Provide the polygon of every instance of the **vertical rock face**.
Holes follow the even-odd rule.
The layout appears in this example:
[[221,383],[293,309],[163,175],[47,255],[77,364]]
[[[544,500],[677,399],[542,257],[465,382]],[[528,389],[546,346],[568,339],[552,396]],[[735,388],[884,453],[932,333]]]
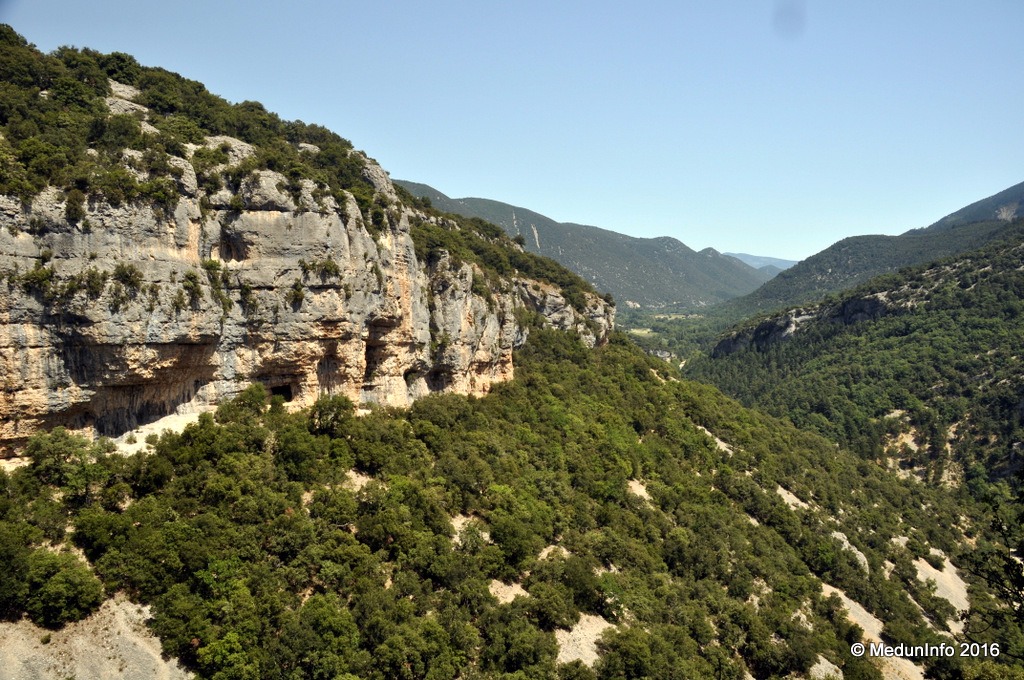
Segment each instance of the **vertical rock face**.
[[384,223],[371,233],[353,196],[340,207],[332,196],[317,196],[311,181],[287,192],[285,177],[268,170],[253,172],[234,193],[223,189],[206,197],[188,167],[176,178],[180,194],[172,210],[148,202],[117,205],[95,201],[85,205],[85,219],[67,221],[63,193],[47,189],[29,204],[0,196],[0,447],[8,450],[38,429],[60,425],[111,436],[166,414],[185,411],[231,396],[255,381],[290,400],[307,405],[323,394],[342,394],[357,402],[403,406],[431,392],[446,391],[479,395],[513,375],[512,350],[524,341],[527,330],[516,321],[521,309],[539,312],[551,325],[580,333],[589,344],[602,342],[612,326],[613,309],[592,295],[585,315],[571,308],[555,286],[530,280],[507,280],[486,298],[474,292],[474,266],[442,255],[429,265],[418,261],[410,229],[411,220],[439,220],[398,203],[386,173],[367,161],[367,176],[389,207]]

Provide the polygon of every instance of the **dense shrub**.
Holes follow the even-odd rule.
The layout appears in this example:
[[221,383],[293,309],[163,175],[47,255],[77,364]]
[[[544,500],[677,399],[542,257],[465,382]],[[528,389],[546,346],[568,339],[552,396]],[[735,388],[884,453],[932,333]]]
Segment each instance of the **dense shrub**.
[[86,564],[70,553],[54,553],[44,549],[37,549],[28,556],[26,612],[35,623],[50,628],[56,628],[70,622],[79,620],[96,609],[103,600],[103,586]]

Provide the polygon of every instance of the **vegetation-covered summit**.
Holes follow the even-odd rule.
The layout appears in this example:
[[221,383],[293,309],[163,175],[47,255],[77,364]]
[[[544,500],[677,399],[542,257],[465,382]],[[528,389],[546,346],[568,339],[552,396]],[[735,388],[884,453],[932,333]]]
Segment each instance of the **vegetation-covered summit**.
[[417,196],[428,200],[436,207],[455,214],[480,218],[502,227],[509,236],[519,239],[525,250],[557,260],[602,291],[606,291],[632,307],[697,309],[750,292],[772,276],[775,272],[761,271],[733,257],[708,249],[697,252],[674,238],[638,238],[592,226],[559,222],[533,211],[493,200],[477,198],[452,199],[425,184],[396,180],[396,184]]
[[[967,639],[1001,646],[998,659],[932,658],[925,663],[936,678],[981,678],[1014,673],[1024,651],[1015,581],[999,582],[985,566],[1010,564],[1019,538],[1010,488],[969,468],[960,494],[895,473],[874,448],[861,451],[854,419],[806,423],[843,444],[740,405],[712,387],[688,381],[620,335],[592,352],[571,335],[532,327],[512,382],[497,385],[486,398],[430,395],[405,410],[374,409],[360,418],[344,398],[322,398],[311,409],[292,411],[257,384],[182,431],[151,439],[143,452],[120,456],[106,439],[92,443],[61,428],[33,437],[25,451],[30,464],[0,475],[0,617],[56,627],[80,618],[119,591],[152,608],[151,626],[167,652],[203,678],[700,678],[785,677],[834,664],[848,680],[881,677],[876,665],[850,654],[850,643],[866,637],[825,585],[839,589],[885,623],[880,635],[889,643],[942,643],[957,633],[961,613],[921,577],[923,566],[971,568]],[[189,164],[204,196],[235,188],[259,169],[280,173],[289,194],[312,186],[323,210],[356,202],[363,224],[378,237],[395,228],[395,206],[368,174],[369,162],[346,141],[319,127],[282,121],[256,103],[229,104],[173,73],[140,66],[129,56],[65,48],[43,56],[7,27],[0,29],[0,191],[27,201],[45,190],[64,192],[67,208],[61,228],[84,230],[87,202],[138,202],[168,211],[180,190],[179,161]],[[397,200],[420,217],[410,224],[417,258],[430,264],[448,257],[480,265],[482,297],[497,278],[517,272],[559,285],[572,304],[580,305],[590,286],[552,261],[528,254],[487,222],[445,215],[399,191]],[[926,289],[955,323],[966,319],[955,305],[992,291],[977,301],[995,323],[976,318],[980,342],[1015,326],[1021,293],[1011,265]],[[910,383],[905,411],[914,427],[940,426],[949,413],[977,428],[979,416],[914,393],[923,383]],[[583,620],[604,625],[593,667],[562,655],[565,635]],[[50,252],[32,272],[8,274],[8,287],[45,285],[53,275]],[[1007,377],[969,394],[1010,406],[1017,383]],[[941,344],[937,355],[918,347],[925,379],[949,377],[935,362],[954,360]],[[123,289],[138,292],[137,271],[124,267],[111,275]],[[1004,444],[995,418],[974,444]],[[303,275],[337,276],[327,261],[303,264]],[[252,145],[254,154],[232,159],[233,145],[217,137]],[[207,270],[210,287],[227,288],[212,263]],[[187,281],[199,304],[203,290],[198,273]],[[1019,416],[1004,410],[1012,429],[1005,436],[1015,438]]]
[[[1017,350],[1024,333],[1024,229],[1020,222],[1008,226],[1014,237],[976,251],[882,277],[813,306],[788,314],[797,318],[792,334],[739,350],[714,352],[717,357],[694,360],[687,365],[687,375],[712,382],[748,405],[756,405],[875,457],[880,456],[886,433],[911,424],[919,434],[917,463],[930,468],[929,478],[939,480],[948,461],[949,429],[956,425],[954,445],[963,455],[956,458],[969,466],[980,463],[979,475],[1002,474],[1012,457],[1012,446],[1022,439],[1017,405],[1024,391]],[[748,334],[757,322],[748,322],[743,329],[731,331],[721,345],[730,345],[729,337]]]
[[[44,55],[7,25],[0,25],[0,193],[28,201],[49,186],[62,191],[67,224],[55,228],[90,229],[86,206],[97,200],[114,204],[144,202],[170,212],[184,190],[184,167],[194,169],[202,208],[210,209],[213,196],[226,189],[232,197],[226,207],[239,211],[247,208],[239,190],[244,180],[265,169],[279,173],[284,180],[278,188],[297,199],[308,187],[317,210],[329,210],[329,201],[347,219],[348,196],[354,198],[367,229],[376,232],[397,226],[401,204],[424,216],[411,225],[419,256],[425,261],[446,250],[458,261],[472,261],[484,271],[492,288],[514,273],[555,284],[578,311],[586,307],[584,295],[595,291],[590,284],[553,261],[525,251],[502,231],[486,222],[442,213],[400,189],[397,197],[385,195],[374,182],[367,157],[339,135],[319,125],[283,120],[257,102],[230,103],[208,91],[203,85],[161,68],[141,66],[131,55],[65,47]],[[39,220],[36,236],[49,228]]]
[[[132,56],[121,53],[103,54],[93,50],[63,47],[48,55],[38,51],[8,26],[0,26],[0,172],[0,192],[29,198],[48,185],[110,200],[129,200],[156,192],[156,187],[142,186],[122,165],[124,149],[144,152],[143,163],[147,169],[174,173],[166,164],[167,156],[188,156],[190,145],[202,145],[208,136],[230,136],[257,147],[259,152],[246,163],[251,167],[277,170],[294,179],[305,178],[317,181],[335,191],[347,189],[369,201],[373,187],[362,175],[363,163],[348,141],[320,126],[282,120],[254,101],[234,105],[208,92],[204,86],[161,68],[143,67]],[[111,96],[110,80],[139,89],[135,103],[150,110],[150,116],[131,106],[120,112],[110,111],[104,98]],[[211,148],[192,160],[200,174],[216,163],[219,150]],[[315,155],[299,153],[298,143],[316,144],[321,152]]]

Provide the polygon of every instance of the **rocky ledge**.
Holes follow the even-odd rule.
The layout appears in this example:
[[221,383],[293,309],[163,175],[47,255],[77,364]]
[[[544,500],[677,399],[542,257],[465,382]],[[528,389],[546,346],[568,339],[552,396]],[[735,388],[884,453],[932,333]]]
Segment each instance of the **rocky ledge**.
[[[76,219],[69,219],[65,193],[49,188],[28,203],[0,196],[0,450],[9,454],[34,431],[59,425],[92,434],[115,435],[167,414],[188,412],[233,395],[255,381],[290,401],[305,405],[324,395],[345,395],[355,402],[401,406],[438,391],[480,395],[513,376],[512,351],[526,340],[527,317],[580,334],[589,345],[603,342],[612,328],[614,309],[597,296],[588,295],[584,311],[571,306],[555,285],[519,277],[487,278],[479,266],[436,253],[429,263],[418,261],[411,225],[427,222],[454,230],[459,225],[401,204],[385,172],[366,158],[364,175],[375,187],[375,200],[387,208],[380,224],[369,224],[354,197],[345,191],[341,203],[306,181],[289,191],[285,177],[269,170],[255,171],[232,191],[202,192],[190,164],[183,159],[173,176],[179,194],[172,203],[88,201]],[[244,159],[247,144],[217,137],[208,141]]]

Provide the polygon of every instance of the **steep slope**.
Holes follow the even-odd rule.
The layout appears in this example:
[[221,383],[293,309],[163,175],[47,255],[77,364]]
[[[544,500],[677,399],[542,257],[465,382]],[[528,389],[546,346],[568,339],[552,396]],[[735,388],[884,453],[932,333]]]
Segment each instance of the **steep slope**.
[[687,373],[715,383],[741,400],[792,418],[794,422],[878,455],[893,429],[915,428],[917,463],[928,467],[929,479],[940,480],[947,462],[969,466],[979,462],[992,475],[1007,470],[1016,438],[1017,406],[1024,391],[1017,350],[1024,337],[1021,294],[1024,290],[1024,222],[1011,223],[1012,238],[930,265],[876,278],[863,286],[823,302],[752,321],[725,334],[707,359],[690,362]]
[[[357,419],[345,400],[324,398],[308,411],[288,413],[255,387],[177,435],[166,435],[135,457],[96,455],[85,488],[75,482],[86,444],[57,431],[33,441],[33,464],[14,473],[0,509],[0,547],[9,558],[6,609],[43,619],[37,604],[47,596],[32,580],[30,565],[48,556],[45,547],[17,542],[18,528],[39,523],[52,543],[76,545],[90,563],[64,561],[83,588],[93,577],[151,607],[152,625],[167,653],[201,676],[423,678],[620,677],[808,677],[813,667],[837,667],[849,678],[882,678],[872,662],[849,654],[862,632],[848,621],[843,609],[873,623],[865,634],[908,643],[939,643],[956,610],[918,579],[915,561],[928,554],[943,570],[958,542],[965,510],[948,497],[785,423],[743,408],[712,388],[685,381],[620,337],[593,351],[569,334],[537,329],[517,356],[518,376],[481,399],[435,394],[404,410],[379,410]],[[976,661],[929,659],[947,672]],[[582,635],[586,627],[605,631],[599,641]],[[66,603],[77,605],[81,595],[72,587]]]
[[[612,310],[580,279],[552,261],[515,249],[497,225],[444,215],[400,197],[377,165],[326,130],[279,120],[254,103],[229,107],[196,84],[117,56],[68,49],[44,58],[0,27],[0,67],[15,105],[1,109],[0,178],[5,200],[3,322],[4,409],[25,389],[47,401],[21,401],[8,423],[19,429],[23,413],[75,415],[71,402],[115,430],[136,415],[175,407],[158,390],[182,395],[181,373],[201,400],[235,394],[181,432],[150,438],[129,456],[60,428],[30,438],[22,466],[0,465],[0,632],[23,617],[52,630],[85,618],[87,631],[108,630],[111,595],[146,605],[165,654],[202,678],[537,678],[822,677],[834,670],[849,678],[880,678],[886,667],[849,653],[860,638],[904,644],[947,643],[965,603],[1005,612],[1013,599],[993,600],[985,582],[959,582],[957,549],[969,539],[985,546],[987,525],[969,505],[792,425],[741,406],[713,388],[688,381],[609,330]],[[937,677],[990,677],[1022,656],[1018,631],[991,625],[976,640],[1009,640],[998,660],[932,658],[921,661]],[[39,677],[37,664],[96,640],[46,632],[36,645],[20,623],[18,666]],[[62,657],[52,673],[122,673],[131,644],[94,649],[105,661]],[[144,639],[131,677],[164,672]],[[941,591],[921,578],[945,576]]]
[[527,250],[555,259],[593,284],[597,289],[608,292],[626,306],[698,308],[750,292],[773,275],[709,248],[696,252],[674,238],[639,239],[592,226],[558,222],[532,211],[493,200],[474,198],[452,199],[426,185],[396,179],[396,184],[416,196],[428,198],[432,205],[447,212],[481,218],[503,227],[510,236],[520,236]]
[[[255,381],[299,404],[310,404],[321,394],[342,394],[357,402],[403,405],[437,390],[481,395],[513,375],[512,350],[525,340],[524,314],[538,313],[554,326],[582,333],[593,343],[604,341],[614,312],[587,284],[553,262],[525,253],[496,227],[463,221],[403,204],[383,169],[343,139],[319,127],[282,121],[253,102],[232,106],[173,73],[141,67],[128,57],[67,50],[42,56],[7,28],[0,36],[7,99],[0,142],[0,278],[7,280],[0,293],[0,447],[21,441],[38,428],[61,425],[112,436],[165,414],[210,405]],[[113,73],[133,84],[107,79]]]
[[961,566],[1003,592],[1005,606],[975,603],[967,624],[968,637],[992,628],[1003,645],[1011,645],[1024,628],[1024,592],[1014,584],[1024,583],[1019,551],[1024,532],[1024,491],[1020,484],[1020,449],[1024,436],[1024,372],[1019,351],[1024,339],[1024,221],[1011,222],[1006,240],[926,266],[880,277],[854,290],[812,306],[798,308],[747,324],[725,335],[710,356],[687,363],[687,375],[714,384],[749,405],[784,416],[800,427],[813,429],[906,476],[955,493],[965,508],[975,506],[981,518],[975,526],[992,530],[984,539],[963,548]]
[[752,293],[723,305],[725,310],[733,312],[737,317],[772,311],[785,306],[808,304],[825,295],[858,285],[874,276],[979,248],[1002,237],[1008,222],[1014,218],[1024,199],[1024,182],[966,207],[925,228],[912,230],[897,236],[872,235],[847,238],[804,260],[783,272]]
[[931,230],[942,230],[976,222],[982,222],[997,219],[1007,221],[1024,216],[1024,183],[1020,183],[994,195],[971,204],[943,218],[930,227]]

